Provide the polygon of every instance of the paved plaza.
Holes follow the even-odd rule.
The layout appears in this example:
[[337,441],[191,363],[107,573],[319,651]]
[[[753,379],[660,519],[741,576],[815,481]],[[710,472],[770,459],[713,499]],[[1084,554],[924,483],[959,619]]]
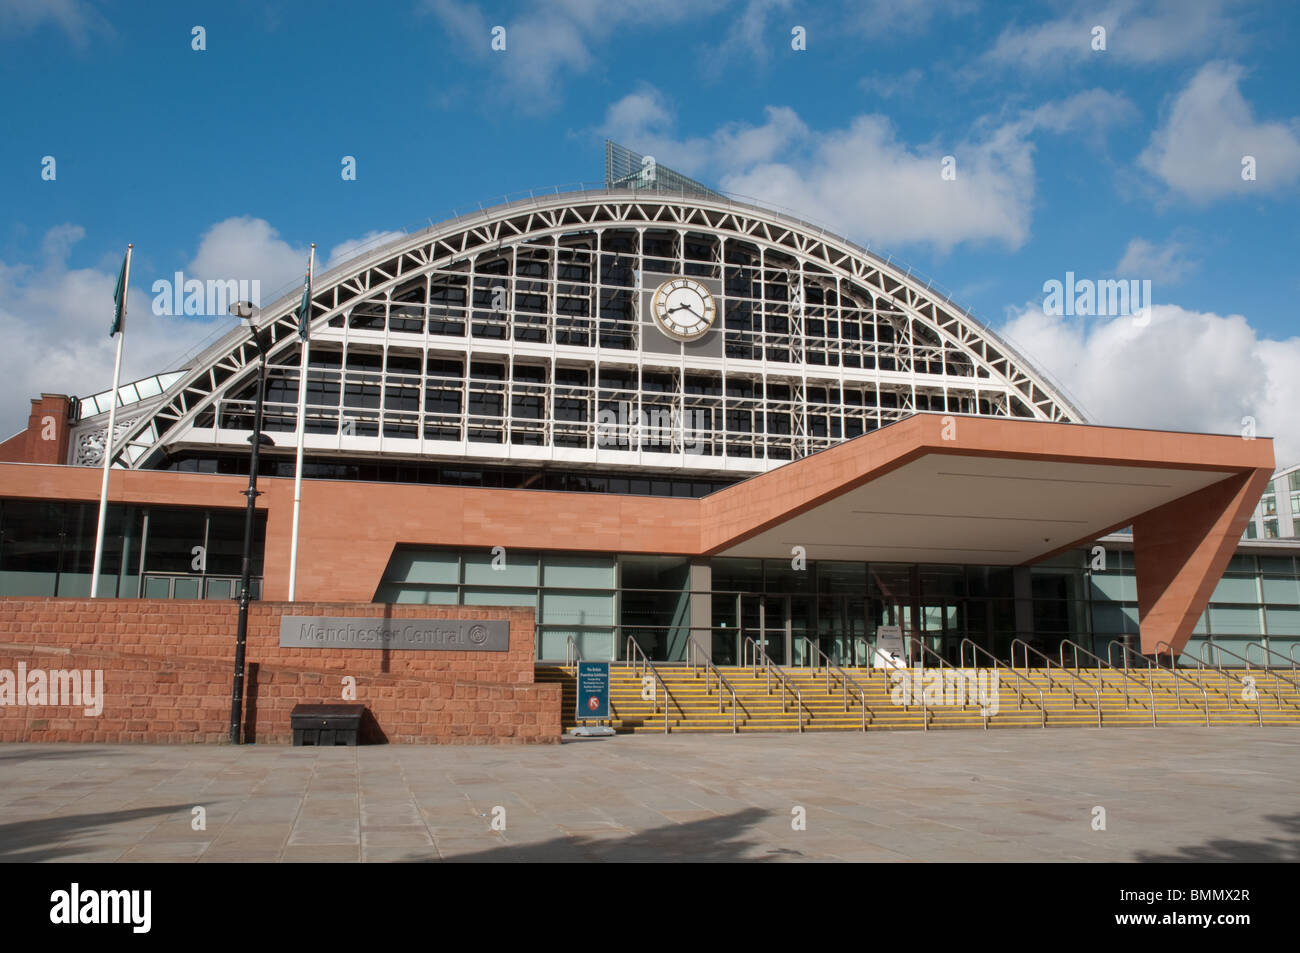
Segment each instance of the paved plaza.
[[[1300,860],[1300,731],[1256,728],[1169,728],[850,733],[810,735],[623,736],[533,747],[377,746],[373,747],[0,745],[0,860],[104,862],[423,861],[1295,861]],[[1105,830],[1094,830],[1098,807],[1104,810]],[[195,830],[196,807],[202,807],[205,829]]]

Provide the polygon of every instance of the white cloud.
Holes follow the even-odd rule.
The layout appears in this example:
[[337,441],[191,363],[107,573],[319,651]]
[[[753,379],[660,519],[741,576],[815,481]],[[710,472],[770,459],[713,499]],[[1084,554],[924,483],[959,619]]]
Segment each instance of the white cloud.
[[[116,340],[108,337],[120,258],[105,259],[95,268],[68,268],[69,252],[86,236],[83,227],[63,224],[48,230],[42,238],[37,265],[0,263],[0,338],[10,345],[0,352],[0,441],[26,426],[30,399],[44,392],[87,396],[110,388]],[[288,244],[266,220],[244,216],[220,221],[204,232],[193,260],[182,269],[186,278],[262,280],[262,306],[270,306],[277,291],[284,292],[305,274],[308,248]],[[133,263],[122,371],[122,382],[180,368],[183,358],[237,325],[230,316],[154,316],[152,283],[159,278],[172,281],[174,269],[163,272],[145,267],[146,259],[137,248]],[[402,233],[374,231],[333,246],[322,265],[318,255],[318,274]]]
[[[1166,0],[1154,5],[1133,0],[1121,0],[1099,10],[1088,8],[1030,26],[1009,25],[999,36],[994,45],[983,57],[985,63],[1035,70],[1051,69],[1091,59],[1142,65],[1160,63],[1195,54],[1224,49],[1235,44],[1237,31],[1232,18],[1225,12],[1230,0]],[[1093,51],[1093,28],[1100,25],[1106,32],[1106,50]]]
[[[890,119],[878,114],[858,115],[845,128],[821,132],[810,130],[793,109],[767,106],[763,124],[728,123],[705,137],[674,139],[671,107],[654,88],[645,86],[609,107],[602,132],[657,160],[738,195],[758,197],[763,204],[786,208],[858,240],[887,244],[929,243],[944,251],[963,241],[996,241],[1017,249],[1028,237],[1035,188],[1032,134],[1041,131],[1060,133],[1081,129],[1096,134],[1137,114],[1127,98],[1101,90],[1089,90],[1046,104],[999,125],[985,118],[974,123],[975,131],[962,140],[912,144],[900,140]],[[956,158],[956,180],[941,178],[943,156]]]
[[769,16],[775,13],[787,11],[791,5],[792,0],[748,0],[743,10],[733,17],[721,44],[711,51],[705,60],[706,72],[715,79],[726,65],[738,58],[743,58],[751,70],[755,63],[766,63],[775,44],[785,44],[787,50],[793,24],[782,29],[769,27]]
[[114,31],[108,21],[90,4],[81,0],[0,0],[0,34],[25,34],[49,22],[63,30],[76,46],[83,47],[87,44],[92,34],[110,34]]
[[1259,436],[1274,436],[1278,466],[1300,461],[1300,419],[1293,410],[1300,405],[1300,336],[1277,341],[1260,337],[1243,316],[1196,312],[1167,303],[1152,307],[1149,325],[1141,326],[1131,317],[1088,319],[1045,315],[1039,306],[1030,306],[999,330],[1032,362],[1060,381],[1080,401],[1093,423],[1213,433],[1241,434],[1243,417],[1254,417]]
[[[309,249],[306,245],[294,246],[280,238],[278,231],[263,219],[244,216],[226,219],[211,226],[203,235],[194,258],[184,269],[186,278],[230,280],[257,280],[261,282],[261,305],[268,306],[274,301],[277,292],[283,292],[296,280],[300,281],[305,273]],[[156,276],[171,279],[171,275]]]
[[921,69],[914,67],[902,73],[892,71],[863,77],[857,85],[865,93],[884,99],[911,95],[916,91],[925,74]]
[[371,251],[393,240],[404,236],[405,232],[389,230],[373,230],[356,239],[347,240],[333,247],[326,256],[322,267],[318,267],[318,274],[342,264],[366,252]]
[[[433,15],[469,56],[493,65],[501,76],[497,94],[507,96],[515,109],[531,112],[544,112],[559,104],[558,88],[562,76],[586,74],[601,62],[594,49],[622,28],[661,28],[689,17],[710,14],[722,5],[722,0],[642,0],[636,3],[598,3],[591,0],[555,0],[525,7],[525,12],[507,20],[494,11],[487,16],[477,4],[450,0],[423,0],[419,10]],[[506,50],[492,51],[490,30],[498,25],[506,27]]]
[[[1274,191],[1292,184],[1300,177],[1300,119],[1293,118],[1285,122],[1256,122],[1251,108],[1238,89],[1244,70],[1233,63],[1214,62],[1206,64],[1175,98],[1163,125],[1157,129],[1138,160],[1140,165],[1163,181],[1168,187],[1196,201],[1205,202],[1231,195],[1248,195]],[[1256,181],[1242,179],[1242,160],[1247,154],[1256,160]]]
[[1144,279],[1174,285],[1195,269],[1197,263],[1189,258],[1189,246],[1172,241],[1161,244],[1153,243],[1137,236],[1129,242],[1121,259],[1115,267],[1114,272],[1118,277]]
[[977,4],[971,0],[856,0],[850,7],[856,15],[856,28],[870,36],[881,39],[894,38],[900,34],[915,34],[925,30],[936,15],[954,17],[968,14],[977,9]]
[[[67,265],[68,252],[85,234],[79,226],[59,226],[46,233],[42,247],[42,260],[39,266],[0,264],[0,336],[7,344],[0,352],[0,433],[4,438],[26,426],[30,399],[44,392],[85,396],[111,387],[116,339],[109,339],[113,297],[120,261],[107,262],[102,268],[71,269]],[[124,382],[175,368],[175,362],[219,325],[217,320],[153,316],[148,287],[133,274],[127,313],[122,375]]]

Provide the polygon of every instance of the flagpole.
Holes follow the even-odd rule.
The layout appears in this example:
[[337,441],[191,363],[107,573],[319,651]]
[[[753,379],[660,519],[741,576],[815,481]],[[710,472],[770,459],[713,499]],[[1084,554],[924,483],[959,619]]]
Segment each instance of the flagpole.
[[109,417],[104,441],[103,460],[103,470],[90,594],[91,598],[97,597],[101,571],[107,511],[107,501],[118,398],[121,362],[125,332],[126,301],[129,288],[130,269],[133,245],[129,243],[123,268],[123,283],[120,303],[116,304],[123,321],[118,329]]
[[315,242],[311,244],[305,299],[306,314],[300,316],[301,342],[301,357],[297,416],[298,421],[293,503],[288,601],[295,601],[302,477],[304,450],[306,400],[310,342],[306,332],[310,317],[311,302],[310,298],[312,277],[314,269]]

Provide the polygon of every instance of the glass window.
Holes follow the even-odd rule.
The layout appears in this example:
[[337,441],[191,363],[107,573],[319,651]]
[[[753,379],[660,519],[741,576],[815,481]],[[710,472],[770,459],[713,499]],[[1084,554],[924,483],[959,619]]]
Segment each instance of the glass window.
[[455,550],[396,549],[393,554],[384,575],[385,582],[397,583],[446,584],[455,585],[459,579],[459,553]]
[[558,592],[548,591],[543,593],[540,620],[544,624],[572,627],[593,626],[611,626],[615,624],[614,595],[613,591],[591,592]]
[[203,510],[191,509],[167,509],[155,508],[150,511],[148,537],[145,556],[145,571],[184,574],[193,573],[194,547],[206,545],[206,514]]
[[1104,573],[1094,572],[1090,574],[1090,589],[1091,597],[1095,600],[1126,601],[1136,601],[1136,579],[1134,575],[1115,572]]
[[489,551],[467,551],[463,558],[463,582],[467,585],[483,585],[497,587],[535,587],[538,583],[538,558],[536,553],[506,550],[496,555]]
[[[718,558],[711,561],[714,590],[758,593],[762,591],[762,561],[758,559],[730,558]],[[838,564],[818,564],[822,565],[840,565]]]
[[1269,604],[1300,605],[1300,580],[1293,577],[1287,578],[1265,577],[1262,581],[1263,588],[1264,602]]
[[1211,601],[1216,602],[1241,603],[1258,603],[1260,599],[1257,577],[1224,576],[1220,580],[1211,597]]
[[560,554],[546,554],[543,558],[543,585],[547,587],[582,588],[604,588],[613,589],[615,585],[615,557],[611,555],[589,554],[564,555]]
[[43,501],[24,501],[6,500],[0,513],[0,595],[55,596],[60,557],[63,504]]
[[466,587],[463,592],[463,605],[513,606],[522,606],[535,608],[537,603],[537,593],[535,589],[521,590],[499,588],[475,587]]
[[[866,592],[866,563],[818,561],[815,566],[819,592],[826,594],[847,594],[861,596]],[[718,588],[715,573],[715,582],[714,589]]]
[[454,587],[448,587],[413,585],[407,586],[400,583],[384,583],[379,586],[375,597],[375,601],[405,604],[456,605],[458,598],[458,590]]
[[1210,631],[1216,637],[1222,635],[1262,635],[1261,610],[1257,608],[1234,607],[1211,605],[1209,609]]
[[1269,635],[1300,635],[1300,608],[1276,608],[1268,607],[1266,611],[1266,618]]
[[1002,596],[1009,597],[1014,595],[1014,573],[1010,567],[992,567],[972,566],[967,568],[967,586],[971,596]]
[[1116,633],[1139,632],[1138,611],[1136,606],[1126,606],[1115,604],[1094,603],[1092,607],[1092,615],[1093,631],[1099,633]]

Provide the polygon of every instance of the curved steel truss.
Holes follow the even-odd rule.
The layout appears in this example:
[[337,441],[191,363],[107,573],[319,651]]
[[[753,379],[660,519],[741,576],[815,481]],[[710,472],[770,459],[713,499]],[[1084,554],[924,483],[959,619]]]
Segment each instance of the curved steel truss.
[[[479,458],[507,459],[516,444],[522,459],[551,459],[539,453],[565,447],[564,460],[581,465],[645,465],[599,447],[596,418],[617,393],[605,389],[605,371],[623,368],[633,375],[625,395],[633,406],[707,410],[711,435],[706,452],[714,469],[760,471],[921,409],[1082,422],[1081,413],[992,332],[924,284],[849,242],[781,214],[722,198],[606,189],[523,200],[446,222],[387,244],[316,278],[312,292],[308,446],[333,453],[457,457],[471,448]],[[114,464],[134,468],[158,467],[168,453],[187,447],[246,447],[248,397],[259,352],[241,327],[211,346],[113,446]],[[650,347],[638,314],[638,295],[654,277],[683,271],[714,281],[721,300],[717,351],[691,354]],[[260,324],[272,376],[294,392],[282,402],[281,430],[296,430],[298,294],[292,292],[261,313]],[[369,352],[374,373],[355,377],[375,393],[354,416],[338,393],[348,387],[349,362]],[[506,373],[497,387],[476,382],[478,362],[499,360]],[[459,395],[438,406],[429,395],[450,378]],[[446,356],[459,371],[434,380],[432,358]],[[392,401],[405,387],[415,395],[407,406]],[[540,376],[519,378],[514,369],[533,365]]]

